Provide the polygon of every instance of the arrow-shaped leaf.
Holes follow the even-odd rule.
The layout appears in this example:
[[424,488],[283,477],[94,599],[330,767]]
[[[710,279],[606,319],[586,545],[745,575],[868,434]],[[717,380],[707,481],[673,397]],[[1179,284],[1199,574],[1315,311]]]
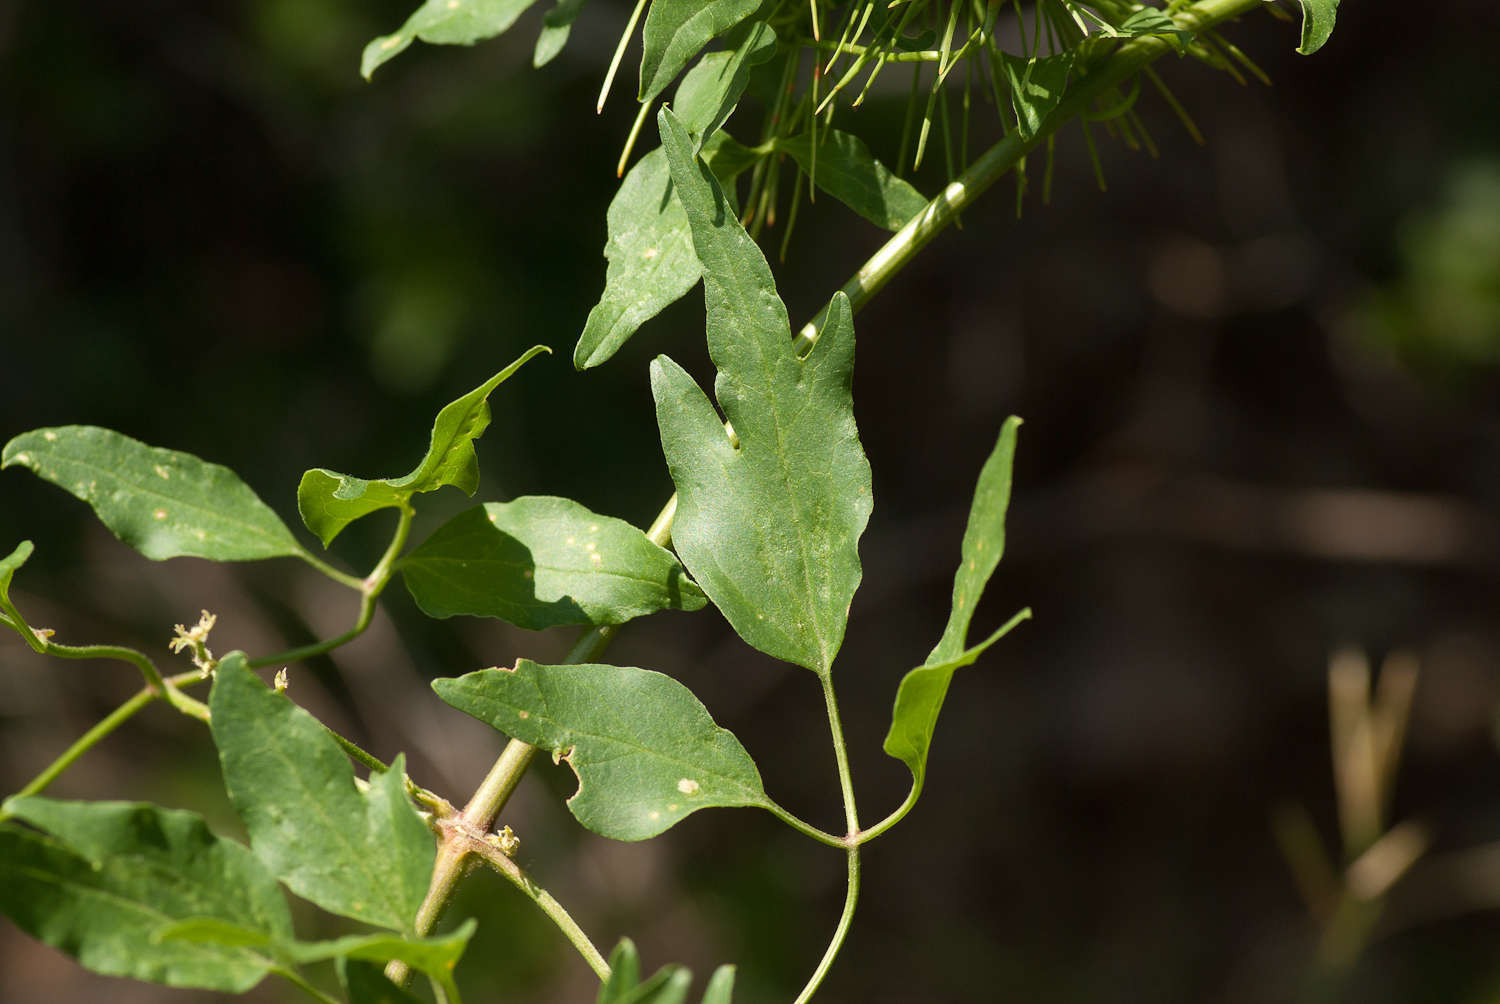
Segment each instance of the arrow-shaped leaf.
[[672,554],[649,540],[643,532],[623,520],[601,516],[566,498],[522,497],[507,503],[488,503],[465,512],[446,523],[402,560],[398,566],[414,599],[427,615],[438,618],[461,615],[497,617],[532,631],[563,624],[616,624],[662,609],[701,610],[707,600]]
[[[823,130],[819,137],[815,180],[818,187],[873,223],[888,230],[895,231],[926,207],[927,201],[909,182],[894,175],[874,157],[864,142],[856,136],[836,130]],[[812,174],[813,147],[807,133],[779,140],[775,146],[790,155],[806,173]]]
[[432,44],[450,44],[469,45],[504,33],[536,0],[426,0],[395,33],[372,40],[363,50],[360,73],[368,80],[377,68],[403,51],[416,39]]
[[352,767],[342,750],[314,717],[262,683],[249,668],[243,653],[235,652],[220,660],[210,698],[211,724],[229,797],[245,824],[255,853],[290,890],[331,912],[387,928],[408,931],[426,893],[435,854],[433,838],[405,797],[402,758],[398,756],[387,773],[372,775],[365,793],[356,788]]
[[936,724],[954,671],[975,661],[983,652],[1031,614],[1025,609],[981,643],[965,650],[970,623],[985,586],[1002,557],[1005,541],[1005,520],[1010,498],[1014,454],[1020,419],[1014,417],[1006,421],[995,448],[981,471],[962,545],[960,566],[955,576],[951,612],[944,634],[923,665],[907,673],[901,682],[894,707],[892,725],[883,745],[886,753],[904,762],[912,772],[914,784],[908,806],[915,800],[924,782],[927,759]]
[[444,407],[437,416],[432,431],[429,449],[418,467],[405,477],[370,481],[319,468],[305,472],[298,489],[298,508],[305,524],[326,546],[351,522],[383,508],[403,508],[415,494],[434,491],[449,484],[473,496],[480,478],[473,442],[490,426],[489,394],[535,355],[551,350],[538,344],[483,384]]
[[741,22],[759,8],[761,0],[653,0],[642,31],[643,50],[640,71],[639,101],[645,102],[659,95],[707,43]]
[[578,777],[579,789],[568,801],[569,810],[589,829],[617,840],[641,840],[657,835],[698,809],[716,806],[770,806],[754,762],[733,734],[719,727],[689,689],[670,677],[642,669],[593,664],[550,666],[521,659],[514,669],[485,669],[456,678],[434,680],[433,689],[447,703],[514,738],[543,749],[568,762]]
[[8,800],[3,811],[53,834],[48,837],[12,826],[0,826],[0,907],[23,931],[64,951],[95,972],[179,986],[243,992],[257,984],[275,965],[253,946],[158,941],[153,933],[167,923],[192,917],[210,917],[250,927],[270,938],[291,938],[291,917],[276,881],[246,848],[213,835],[199,815],[137,803],[56,801],[29,795]]
[[116,431],[90,426],[69,426],[28,431],[12,439],[0,454],[0,467],[23,466],[88,503],[103,523],[123,542],[153,560],[189,555],[221,561],[245,561],[301,554],[301,547],[281,519],[229,468],[177,451],[151,447]]
[[1076,54],[1076,50],[1071,49],[1048,57],[1027,59],[1000,53],[1019,130],[1023,138],[1029,139],[1039,133],[1046,118],[1062,100]]
[[738,439],[738,448],[730,441],[709,400],[685,371],[663,355],[652,363],[652,384],[665,457],[680,498],[672,541],[685,566],[746,642],[770,654],[826,675],[841,644],[850,602],[862,575],[856,546],[872,508],[870,467],[858,439],[850,393],[854,351],[852,317],[847,297],[836,295],[819,338],[806,358],[798,358],[787,315],[764,257],[730,210],[715,178],[693,155],[690,139],[667,108],[658,117],[674,183],[690,223],[696,253],[704,267],[709,352],[719,371],[714,391]]
[[694,136],[699,147],[721,127],[731,114],[744,91],[752,68],[769,60],[776,53],[777,35],[767,24],[758,21],[741,25],[732,32],[723,50],[705,54],[694,67],[685,74],[675,93],[673,108],[685,128]]

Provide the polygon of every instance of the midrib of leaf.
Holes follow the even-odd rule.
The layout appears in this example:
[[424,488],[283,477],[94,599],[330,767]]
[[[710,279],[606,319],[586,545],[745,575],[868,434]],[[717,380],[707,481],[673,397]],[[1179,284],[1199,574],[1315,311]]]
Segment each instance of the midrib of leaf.
[[[525,563],[478,557],[474,558],[432,557],[422,556],[413,563],[417,566],[488,566],[523,569],[529,567],[568,576],[605,577],[620,579],[654,587],[661,585],[658,579],[637,576],[626,572],[601,569],[568,568],[533,561],[529,566]],[[435,575],[442,574],[434,570]]]
[[[265,533],[253,524],[240,522],[233,518],[223,515],[221,511],[196,504],[181,497],[165,494],[149,482],[136,483],[117,471],[97,466],[83,458],[65,458],[59,463],[73,465],[136,489],[139,493],[176,505],[180,505],[197,514],[207,514],[216,520],[240,527],[265,540],[279,543],[287,542],[297,549],[301,549],[289,532],[284,538]],[[256,497],[255,501],[264,506],[264,501]]]

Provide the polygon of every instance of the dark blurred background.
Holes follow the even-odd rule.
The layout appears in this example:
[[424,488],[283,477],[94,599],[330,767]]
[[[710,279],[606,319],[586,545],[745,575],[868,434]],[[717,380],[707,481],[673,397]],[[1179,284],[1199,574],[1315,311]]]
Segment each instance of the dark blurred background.
[[[1109,190],[1098,192],[1078,129],[1061,137],[1051,207],[1032,194],[1019,220],[1008,180],[909,267],[860,318],[855,405],[875,476],[876,510],[862,546],[866,572],[838,669],[863,817],[878,820],[905,795],[905,769],[879,752],[895,686],[940,634],[970,489],[1004,416],[1024,415],[1008,551],[974,626],[980,632],[1028,603],[1037,617],[958,677],[935,744],[927,793],[907,821],[868,848],[864,895],[851,938],[820,999],[831,1001],[1244,1002],[1304,1000],[1483,1002],[1500,1000],[1500,772],[1493,727],[1500,690],[1500,89],[1491,3],[1346,2],[1333,41],[1313,59],[1295,54],[1296,27],[1259,13],[1225,30],[1275,81],[1243,86],[1192,61],[1159,66],[1208,139],[1199,148],[1149,87],[1139,106],[1162,155],[1131,153],[1097,132]],[[96,423],[234,467],[294,526],[294,484],[308,466],[390,477],[416,464],[436,410],[539,341],[555,349],[495,393],[480,499],[555,493],[645,525],[669,491],[652,417],[645,362],[666,351],[706,378],[699,293],[671,309],[602,369],[576,375],[567,360],[603,279],[604,212],[633,110],[626,81],[599,117],[593,99],[628,8],[594,0],[559,60],[537,72],[528,63],[543,4],[503,39],[468,50],[415,46],[365,84],[356,73],[362,44],[402,23],[414,0],[289,0],[212,4],[0,4],[0,439],[43,424]],[[537,766],[503,817],[523,838],[520,858],[604,946],[629,933],[647,964],[739,962],[745,1001],[789,1000],[816,962],[842,904],[843,862],[757,812],[699,813],[654,842],[617,845],[580,830],[562,806],[572,775]],[[266,653],[342,630],[354,613],[349,595],[297,564],[149,563],[107,535],[80,503],[18,470],[0,476],[0,551],[27,537],[38,547],[15,588],[19,605],[63,640],[135,643],[170,665],[170,625],[217,612],[213,647]],[[1352,965],[1330,962],[1327,927],[1302,902],[1271,821],[1302,818],[1340,858],[1328,722],[1328,660],[1343,645],[1420,666],[1392,818],[1424,824],[1432,846],[1395,888]],[[427,678],[564,652],[571,638],[478,621],[426,622],[396,585],[370,633],[332,658],[292,667],[292,695],[384,757],[404,749],[419,781],[462,800],[503,741],[433,698]],[[837,788],[814,680],[748,650],[712,611],[662,615],[624,630],[608,658],[676,674],[756,756],[773,797],[824,827],[838,827]],[[12,792],[138,684],[126,666],[48,662],[0,637],[0,789]],[[222,832],[237,833],[202,727],[157,706],[107,741],[50,790],[55,796],[145,799],[204,812]],[[498,878],[475,875],[458,906],[482,917],[461,981],[475,1001],[591,1001],[593,977],[546,921]],[[826,198],[804,210],[779,282],[798,323],[883,240]],[[193,1001],[214,997],[98,978],[6,926],[0,930],[0,997],[8,1001]],[[906,84],[841,118],[892,159]],[[377,518],[350,529],[334,548],[346,568],[367,569],[389,529]],[[428,498],[415,539],[470,503],[453,491]],[[940,156],[915,179],[929,195],[942,181]],[[291,999],[294,990],[268,982],[257,1000]]]

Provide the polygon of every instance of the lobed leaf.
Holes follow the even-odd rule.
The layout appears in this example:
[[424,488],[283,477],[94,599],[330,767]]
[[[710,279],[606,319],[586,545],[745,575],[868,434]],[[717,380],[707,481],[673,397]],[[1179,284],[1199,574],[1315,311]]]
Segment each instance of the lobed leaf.
[[685,74],[676,91],[672,106],[679,119],[695,140],[695,149],[701,148],[707,138],[713,136],[730,116],[747,86],[751,69],[770,60],[776,52],[777,36],[767,23],[756,21],[737,27],[726,40],[726,49],[705,54],[694,67]]
[[[891,231],[897,231],[926,207],[928,200],[908,182],[894,175],[874,157],[864,142],[855,135],[836,130],[824,130],[817,141],[815,182],[818,187],[876,225]],[[776,148],[790,155],[804,172],[812,176],[813,147],[810,136],[805,133],[776,141]]]
[[495,617],[532,631],[565,624],[615,625],[663,609],[700,610],[707,598],[687,576],[677,559],[628,522],[596,514],[572,500],[551,497],[520,497],[508,503],[488,503],[461,514],[439,528],[397,565],[416,604],[432,618],[460,615]]
[[[620,940],[610,957],[611,976],[601,985],[597,1004],[684,1004],[691,985],[691,972],[677,965],[665,966],[644,983],[639,980],[640,965],[638,951],[629,937]],[[701,1004],[731,1004],[735,970],[732,965],[722,965],[716,969],[705,990]]]
[[536,0],[426,0],[395,33],[371,40],[364,49],[361,62],[361,75],[368,80],[376,69],[405,50],[416,39],[433,44],[449,44],[468,45],[497,36],[507,30]]
[[138,803],[108,802],[67,802],[29,796],[8,799],[3,812],[47,831],[50,837],[8,825],[0,826],[0,908],[26,933],[71,955],[91,971],[173,985],[243,993],[258,983],[276,964],[254,946],[157,940],[154,931],[175,921],[201,916],[250,927],[271,939],[291,937],[291,916],[275,880],[252,854],[239,844],[215,836],[197,814]]
[[760,7],[760,0],[653,0],[642,31],[643,52],[640,69],[639,101],[646,102],[658,96],[706,44],[747,18]]
[[491,415],[487,399],[491,392],[534,356],[551,350],[543,345],[536,345],[479,387],[443,407],[434,422],[429,449],[418,467],[405,477],[370,481],[319,468],[305,472],[298,489],[298,510],[305,524],[326,547],[350,523],[383,508],[404,508],[415,494],[431,492],[449,484],[472,496],[479,484],[478,462],[473,443],[489,427]]
[[1300,44],[1297,51],[1305,55],[1310,55],[1316,52],[1328,41],[1334,29],[1336,14],[1339,0],[1299,0],[1303,13],[1303,19]]
[[943,635],[922,666],[907,673],[898,689],[891,726],[883,746],[885,753],[904,762],[912,772],[914,782],[912,800],[921,791],[933,733],[954,671],[971,663],[1031,613],[1025,609],[978,645],[965,649],[969,626],[984,588],[1003,555],[1005,540],[1005,520],[1010,498],[1015,447],[1021,419],[1013,417],[1005,422],[995,447],[980,473],[961,549],[961,560],[954,582],[950,616]]
[[1028,139],[1038,135],[1046,118],[1062,100],[1077,51],[1071,49],[1048,57],[1027,59],[1000,53],[1001,60],[1009,88],[1013,107],[1022,137]]
[[[608,260],[605,291],[590,313],[574,353],[573,361],[576,369],[588,369],[608,361],[644,323],[687,293],[701,276],[701,267],[693,250],[687,218],[673,190],[665,153],[658,148],[644,156],[627,174],[607,212],[608,239],[603,253]],[[703,146],[703,155],[723,184],[730,185],[737,175],[754,164],[760,156],[719,131]]]
[[0,467],[23,466],[88,503],[116,537],[154,561],[185,555],[221,561],[243,561],[298,555],[303,550],[281,519],[230,469],[178,451],[155,448],[112,430],[91,426],[66,426],[30,431],[13,438],[0,453]]
[[586,0],[557,0],[556,4],[544,17],[543,27],[536,42],[533,55],[533,68],[540,68],[548,63],[559,54],[569,38],[572,24],[576,19]]
[[365,793],[356,788],[352,767],[342,750],[314,717],[262,683],[249,668],[243,653],[235,652],[220,660],[210,697],[211,725],[230,799],[245,824],[255,854],[290,890],[331,912],[382,927],[408,932],[426,892],[435,854],[432,836],[407,800],[403,784],[403,758],[398,756],[388,772],[371,776]]
[[665,457],[680,499],[672,539],[684,565],[745,641],[766,653],[827,675],[843,639],[849,604],[862,576],[856,547],[872,508],[870,467],[858,439],[850,392],[854,352],[852,316],[846,296],[836,294],[819,338],[806,358],[798,358],[786,313],[763,255],[730,211],[717,181],[693,155],[690,140],[669,109],[658,117],[674,183],[691,226],[695,250],[704,267],[709,352],[718,370],[715,393],[739,441],[734,446],[705,394],[685,371],[663,355],[652,363],[652,386]]
[[580,782],[567,807],[586,828],[616,840],[640,840],[655,836],[698,809],[719,806],[770,806],[754,762],[733,734],[717,726],[705,708],[685,686],[670,677],[642,669],[593,664],[551,666],[520,659],[514,669],[486,669],[455,678],[433,680],[433,689],[444,702],[523,742],[552,751],[556,760],[567,760]]

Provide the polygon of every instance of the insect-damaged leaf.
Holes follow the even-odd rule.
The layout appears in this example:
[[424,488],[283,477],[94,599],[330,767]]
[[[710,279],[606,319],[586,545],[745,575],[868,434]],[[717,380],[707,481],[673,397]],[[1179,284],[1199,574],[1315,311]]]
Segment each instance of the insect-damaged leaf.
[[854,351],[853,317],[846,297],[836,294],[816,344],[805,358],[798,357],[786,313],[763,255],[728,208],[718,182],[694,156],[689,139],[668,108],[658,118],[674,181],[691,227],[695,250],[704,268],[709,352],[718,370],[714,393],[738,437],[738,448],[731,442],[709,400],[685,371],[663,355],[652,363],[652,384],[664,453],[680,498],[672,539],[682,562],[746,642],[769,654],[826,675],[841,644],[850,602],[862,575],[856,546],[872,508],[870,467],[858,439],[850,393]]
[[151,447],[120,433],[93,426],[68,426],[30,431],[11,439],[0,455],[0,467],[23,466],[88,503],[103,523],[122,541],[152,560],[188,555],[222,561],[243,561],[301,554],[302,549],[280,518],[230,469],[186,453]]
[[366,480],[319,468],[305,472],[298,489],[298,507],[304,523],[326,546],[350,523],[379,509],[404,507],[415,494],[434,491],[449,484],[471,495],[477,490],[479,479],[478,461],[472,444],[490,425],[490,410],[487,399],[491,392],[531,358],[550,349],[538,344],[477,388],[450,403],[440,411],[433,426],[429,449],[418,467],[408,475],[396,479]]
[[520,659],[513,670],[487,669],[432,683],[440,699],[512,737],[565,758],[578,777],[579,789],[568,801],[569,809],[587,829],[617,840],[640,840],[655,836],[698,809],[716,806],[770,806],[753,760],[732,733],[717,726],[705,708],[685,686],[670,677],[642,669],[593,664],[551,666]]
[[9,799],[4,812],[49,832],[50,837],[9,825],[0,826],[0,908],[27,933],[70,954],[91,971],[179,986],[242,992],[259,983],[275,963],[257,946],[161,941],[154,934],[166,924],[192,917],[210,917],[249,927],[270,939],[291,937],[291,916],[275,880],[246,848],[213,835],[199,815],[137,803],[57,801],[33,796]]
[[245,824],[255,853],[290,890],[331,912],[382,927],[407,931],[426,892],[435,854],[433,838],[407,800],[402,780],[403,760],[398,756],[387,773],[371,775],[367,792],[358,790],[348,758],[315,718],[283,695],[267,688],[249,668],[243,653],[235,652],[220,660],[210,698],[211,725],[230,799]]
[[707,43],[741,22],[759,8],[761,0],[653,0],[642,31],[643,52],[640,68],[639,100],[643,102],[653,99],[675,78]]
[[496,617],[533,631],[563,624],[616,624],[663,609],[701,610],[707,600],[672,554],[649,540],[643,532],[623,520],[601,516],[566,498],[522,497],[507,503],[489,503],[456,516],[400,561],[399,568],[414,599],[427,615],[441,618],[460,614]]
[[1025,609],[984,641],[965,650],[970,623],[985,586],[1003,554],[1005,539],[1005,518],[1010,498],[1014,452],[1020,420],[1013,417],[1004,424],[998,442],[981,472],[961,549],[961,562],[954,580],[951,613],[943,635],[922,666],[907,673],[898,690],[891,727],[883,745],[886,753],[906,763],[914,778],[913,799],[922,787],[932,736],[954,671],[975,661],[986,649],[1031,614]]
[[[836,130],[822,130],[818,140],[815,182],[818,187],[876,225],[894,232],[926,207],[927,201],[909,182],[894,175],[874,157],[864,142],[856,136]],[[810,137],[805,133],[777,141],[776,148],[788,153],[807,175],[812,173],[813,150]]]
[[377,68],[406,49],[415,38],[433,44],[452,44],[469,45],[504,33],[536,0],[426,0],[397,31],[389,35],[375,38],[363,50],[360,73],[368,80]]

